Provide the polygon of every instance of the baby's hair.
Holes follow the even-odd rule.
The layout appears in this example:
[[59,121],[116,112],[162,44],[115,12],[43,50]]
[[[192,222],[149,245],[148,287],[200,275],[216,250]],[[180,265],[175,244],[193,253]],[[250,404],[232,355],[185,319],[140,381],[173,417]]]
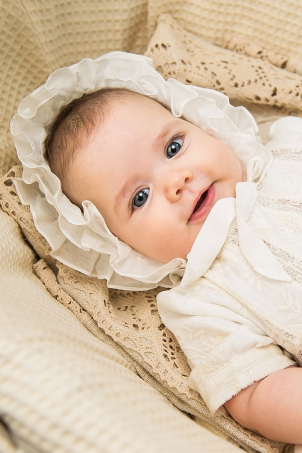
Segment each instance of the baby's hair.
[[110,111],[111,107],[113,103],[122,101],[135,93],[124,89],[114,88],[104,88],[99,90],[88,93],[84,93],[80,98],[75,99],[61,109],[58,115],[50,126],[48,134],[44,142],[45,151],[44,155],[53,173],[57,175],[61,181],[68,178],[68,166],[77,153],[81,150],[87,140],[94,129],[99,126],[100,122],[104,120]]

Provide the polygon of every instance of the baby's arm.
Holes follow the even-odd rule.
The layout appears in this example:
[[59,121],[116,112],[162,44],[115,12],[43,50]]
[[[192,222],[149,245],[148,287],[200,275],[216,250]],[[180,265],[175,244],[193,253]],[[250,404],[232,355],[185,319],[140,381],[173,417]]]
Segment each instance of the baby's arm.
[[274,373],[273,373],[260,381],[256,382],[225,403],[225,407],[235,420],[245,427],[250,429],[270,439],[283,442],[301,444],[302,442],[302,368],[290,367]]

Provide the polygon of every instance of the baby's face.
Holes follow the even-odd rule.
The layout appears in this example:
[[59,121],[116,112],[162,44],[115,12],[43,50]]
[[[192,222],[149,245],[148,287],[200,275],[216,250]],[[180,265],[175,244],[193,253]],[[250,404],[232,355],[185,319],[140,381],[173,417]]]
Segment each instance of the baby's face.
[[196,126],[182,119],[174,117],[170,112],[158,103],[145,96],[135,95],[113,106],[107,117],[91,135],[84,149],[77,154],[70,169],[70,178],[65,190],[70,199],[79,205],[85,200],[91,200],[102,214],[109,229],[124,242],[145,255],[162,262],[167,262],[177,257],[186,258],[202,226],[215,203],[222,198],[235,196],[235,186],[243,177],[241,164],[231,149]]

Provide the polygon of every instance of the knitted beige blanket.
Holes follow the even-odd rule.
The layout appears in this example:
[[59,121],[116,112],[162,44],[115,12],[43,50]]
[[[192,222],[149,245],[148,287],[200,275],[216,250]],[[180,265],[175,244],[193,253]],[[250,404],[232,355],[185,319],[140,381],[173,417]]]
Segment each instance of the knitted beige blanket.
[[[213,429],[221,432],[250,452],[276,453],[290,452],[291,446],[270,441],[241,427],[228,414],[212,416],[199,395],[188,386],[189,368],[186,359],[175,338],[162,323],[156,307],[156,295],[161,289],[144,292],[133,292],[108,289],[105,281],[87,277],[54,260],[50,255],[50,247],[35,228],[29,208],[21,204],[14,188],[14,179],[21,176],[22,166],[15,166],[0,181],[0,203],[3,209],[18,222],[26,238],[37,253],[37,261],[34,266],[36,273],[51,294],[74,314],[88,330],[103,341],[115,346],[126,357],[132,362],[140,376],[167,397],[173,404],[193,417],[200,417]],[[256,119],[265,126],[277,118],[288,113],[301,115],[302,78],[298,72],[295,73],[282,69],[286,67],[294,71],[299,71],[299,60],[286,58],[281,54],[276,54],[229,37],[225,45],[234,50],[215,47],[180,28],[177,22],[168,15],[163,15],[159,18],[158,27],[150,42],[147,52],[154,60],[155,67],[166,77],[173,76],[184,82],[219,89],[233,98],[248,104],[256,115]]]

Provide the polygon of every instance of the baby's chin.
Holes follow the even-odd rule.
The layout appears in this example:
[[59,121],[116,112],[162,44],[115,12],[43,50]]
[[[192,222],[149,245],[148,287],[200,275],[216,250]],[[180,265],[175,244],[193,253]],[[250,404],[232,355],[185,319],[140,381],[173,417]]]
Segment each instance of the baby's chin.
[[189,253],[190,253],[197,237],[203,225],[204,224],[195,225],[194,231],[191,230],[190,234],[190,238],[187,238],[187,243],[185,247],[183,243],[181,248],[175,248],[172,250],[166,250],[169,248],[162,246],[159,251],[154,250],[149,254],[144,255],[154,260],[163,264],[167,264],[172,261],[176,259],[181,259],[187,261]]
[[182,259],[186,261],[187,260],[187,256],[191,250],[191,246],[187,252],[187,250],[183,250],[171,252],[169,253],[165,253],[161,251],[160,253],[153,253],[144,255],[158,262],[163,264],[167,264],[175,259]]

